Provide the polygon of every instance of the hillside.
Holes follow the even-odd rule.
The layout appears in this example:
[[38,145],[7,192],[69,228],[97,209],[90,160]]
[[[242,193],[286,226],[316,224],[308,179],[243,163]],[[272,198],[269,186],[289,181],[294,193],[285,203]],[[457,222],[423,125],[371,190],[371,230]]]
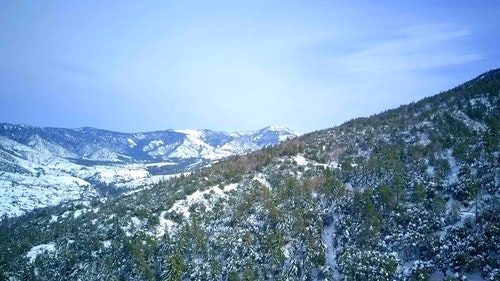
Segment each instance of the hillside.
[[500,70],[493,70],[446,92],[366,118],[359,118],[333,128],[310,133],[274,146],[240,156],[234,156],[192,173],[159,182],[151,188],[107,201],[87,201],[80,204],[41,209],[18,218],[5,218],[0,225],[0,276],[7,280],[343,280],[500,280],[500,160]]

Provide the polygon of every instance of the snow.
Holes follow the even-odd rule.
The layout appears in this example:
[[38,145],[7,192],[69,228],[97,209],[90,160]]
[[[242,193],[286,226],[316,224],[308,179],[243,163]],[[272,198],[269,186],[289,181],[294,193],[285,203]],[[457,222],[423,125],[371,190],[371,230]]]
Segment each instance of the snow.
[[[213,147],[202,140],[205,135],[204,131],[194,130],[176,130],[176,132],[185,134],[186,138],[181,145],[177,147],[173,153],[169,154],[169,157],[182,158],[192,158],[201,157],[210,160],[218,160],[231,155],[247,153],[254,150],[262,148],[254,142],[258,140],[262,137],[262,130],[231,133],[226,134],[234,138],[234,139],[227,142],[218,147]],[[286,128],[281,126],[272,126],[264,129],[278,132],[278,137],[279,141],[283,141],[301,134],[293,132]]]
[[257,181],[258,182],[264,186],[270,189],[272,188],[270,183],[268,182],[263,173],[258,173],[258,174],[254,176],[253,180]]
[[314,163],[315,166],[319,166],[325,168],[323,169],[331,168],[336,169],[340,169],[341,167],[340,163],[333,161],[332,161],[328,164],[326,164]]
[[294,161],[300,166],[307,166],[309,165],[317,167],[321,167],[325,169],[331,168],[336,169],[340,168],[341,165],[338,162],[332,161],[327,164],[324,164],[313,161],[306,158],[303,155],[299,154],[292,158],[292,161]]
[[[34,133],[26,144],[10,139],[10,135],[0,136],[0,166],[4,165],[7,169],[0,172],[0,216],[5,214],[9,217],[19,216],[34,209],[61,204],[61,203],[99,198],[99,194],[95,188],[100,184],[105,184],[117,189],[124,189],[127,195],[133,194],[134,190],[142,190],[160,181],[168,178],[168,176],[153,176],[147,171],[151,167],[159,167],[178,164],[168,161],[153,163],[149,161],[131,164],[121,162],[124,158],[128,161],[137,160],[129,155],[123,155],[117,152],[111,147],[95,147],[91,144],[83,144],[77,154],[62,144]],[[152,138],[141,148],[147,155],[161,160],[170,157],[174,158],[191,159],[193,165],[187,165],[188,169],[200,164],[207,160],[214,161],[233,155],[247,153],[261,147],[250,140],[254,137],[259,138],[262,134],[262,130],[237,133],[224,133],[228,138],[228,142],[213,146],[203,140],[206,135],[205,131],[195,130],[180,130],[175,132],[186,134],[186,138],[180,142],[166,143],[160,138]],[[137,140],[145,141],[150,136],[145,133],[139,133],[123,138],[124,148],[129,149],[138,146]],[[114,163],[105,165],[96,165],[80,164],[74,160],[87,160],[110,161]],[[266,130],[277,130],[279,135],[288,134],[289,130],[280,126],[271,126]],[[18,126],[24,131],[32,127]],[[3,125],[11,129],[17,125]],[[84,132],[84,128],[75,131]],[[79,139],[74,142],[80,144]]]
[[143,228],[141,227],[147,223],[140,220],[140,219],[136,217],[132,217],[126,226],[121,227],[127,237],[131,237],[132,236],[136,233],[138,229]]
[[232,141],[225,144],[219,148],[219,153],[224,154],[231,154],[231,152],[237,152],[238,154],[242,154],[261,148],[255,144],[246,142],[240,139],[236,139]]
[[309,163],[308,162],[305,158],[305,157],[301,155],[296,155],[298,156],[295,156],[293,160],[297,163],[297,165],[301,166],[305,166]]
[[326,261],[328,266],[334,270],[334,274],[337,278],[339,275],[337,268],[337,264],[335,259],[336,255],[336,250],[333,245],[333,236],[335,232],[334,224],[332,223],[331,225],[325,226],[322,235],[323,244],[325,245],[327,251],[326,252]]
[[84,209],[79,209],[74,211],[73,216],[74,220],[75,219],[93,210],[92,208],[82,208]]
[[92,198],[97,196],[97,192],[91,188],[88,187],[88,183],[76,177],[68,176],[43,175],[39,177],[32,177],[27,175],[8,173],[3,173],[0,180],[0,213],[9,216],[18,216],[23,214],[36,208],[51,206],[70,201],[84,199],[85,197]]
[[188,136],[191,136],[196,138],[200,138],[204,136],[204,134],[203,132],[199,130],[190,129],[186,129],[184,130],[173,130],[176,132],[184,134]]
[[145,170],[142,169],[138,170],[129,170],[124,169],[120,170],[109,170],[103,171],[98,174],[100,181],[109,184],[113,182],[122,181],[128,181],[147,178],[149,176],[149,172]]
[[[449,229],[455,226],[463,226],[467,220],[475,220],[476,214],[476,207],[474,204],[472,207],[466,208],[462,206],[459,211],[459,214],[460,218],[458,221],[451,225],[449,225],[442,230],[437,232],[438,236],[442,239],[444,238]],[[461,203],[454,199],[450,199],[446,204],[446,209],[449,210],[453,209],[451,205],[457,204],[461,205]]]
[[427,134],[423,134],[419,132],[418,135],[419,139],[418,144],[425,146],[426,146],[431,143],[431,140],[430,140],[428,135]]
[[484,97],[480,97],[478,98],[474,98],[469,101],[471,105],[481,104],[485,105],[488,109],[489,110],[491,110],[495,107],[493,107],[488,99],[489,98]]
[[448,182],[448,184],[452,184],[456,182],[457,182],[458,179],[459,167],[455,158],[453,157],[451,148],[447,150],[446,158],[449,163],[450,169],[450,173],[447,180]]
[[435,175],[435,171],[434,167],[429,165],[426,170],[426,173],[431,176],[434,176]]
[[151,141],[148,145],[143,148],[143,151],[153,150],[154,149],[163,145],[164,145],[164,142],[161,140],[153,140],[155,141]]
[[455,118],[456,118],[467,125],[469,127],[474,130],[483,132],[488,130],[488,129],[487,125],[472,119],[462,111],[456,111],[454,112]]
[[347,191],[352,192],[354,192],[354,188],[352,184],[353,183],[347,182],[344,184],[344,187]]
[[[480,272],[475,272],[477,273],[469,273],[463,274],[467,277],[466,278],[465,280],[474,281],[480,281],[485,280],[482,276]],[[445,277],[441,271],[437,271],[432,273],[429,280],[432,281],[444,280],[446,278]],[[458,275],[456,274],[452,274],[449,270],[447,273],[448,276],[452,276],[459,277],[454,275]]]
[[169,157],[176,158],[199,158],[202,154],[205,158],[212,159],[216,159],[217,157],[214,152],[214,148],[202,141],[195,137],[191,135],[187,135],[187,138],[183,141],[182,145],[178,146],[173,153],[169,154]]
[[173,162],[159,162],[155,163],[152,163],[143,165],[146,167],[159,167],[168,166],[177,165],[177,163]]
[[142,187],[144,188],[140,188],[134,189],[130,191],[122,193],[122,196],[127,196],[132,195],[136,193],[141,192],[150,188],[151,187]]
[[234,183],[232,184],[230,184],[224,187],[223,191],[226,192],[232,191],[237,189],[238,185],[239,184]]
[[222,189],[217,186],[214,186],[203,191],[197,190],[192,194],[187,196],[186,199],[180,200],[174,203],[174,205],[167,211],[182,214],[185,218],[189,218],[190,216],[189,208],[196,203],[200,203],[205,206],[207,211],[209,211],[212,209],[212,205],[208,198],[207,200],[204,196],[213,192],[217,197],[221,198],[225,198],[227,196],[226,193],[237,189],[238,184],[231,184],[226,186]]
[[156,232],[155,236],[158,238],[160,238],[164,236],[166,232],[171,232],[173,228],[176,224],[172,221],[164,217],[167,212],[168,211],[162,211],[159,216],[159,224],[156,230]]
[[302,134],[298,132],[292,131],[288,128],[283,126],[277,125],[272,125],[266,128],[269,129],[267,130],[273,131],[286,133],[291,135],[298,136],[302,135]]
[[77,171],[82,170],[82,166],[73,163],[65,159],[59,158],[50,154],[49,149],[44,149],[38,146],[34,149],[12,141],[0,136],[0,144],[5,149],[19,152],[11,162],[15,165],[17,165],[30,172],[28,173],[22,173],[0,172],[0,214],[6,214],[8,217],[21,215],[36,208],[46,207],[69,201],[79,200],[83,198],[93,198],[97,196],[97,192],[89,186],[91,185],[76,173]]
[[110,248],[112,243],[111,244],[111,240],[104,240],[106,241],[102,241],[103,247],[106,248]]
[[280,142],[286,141],[287,140],[291,138],[289,136],[281,135],[280,135],[278,139],[279,139]]
[[[214,147],[208,144],[201,139],[205,135],[201,132],[193,131],[194,130],[189,130],[185,140],[171,153],[167,156],[174,158],[180,158],[184,159],[195,158],[201,158],[214,161],[227,157],[234,154],[240,154],[248,151],[237,150],[242,145],[235,145],[231,142],[225,144],[221,147]],[[260,147],[257,146],[252,148],[252,151]],[[181,132],[185,132],[185,130]]]
[[129,147],[132,148],[137,146],[137,145],[134,140],[130,139],[129,137],[127,140],[129,143]]
[[272,125],[266,128],[272,131],[289,131],[288,128],[284,127],[285,126],[276,125]]
[[35,246],[30,249],[26,255],[26,257],[29,259],[29,263],[33,263],[36,260],[37,256],[43,253],[55,253],[56,251],[56,246],[54,242],[53,242],[46,244],[42,244]]

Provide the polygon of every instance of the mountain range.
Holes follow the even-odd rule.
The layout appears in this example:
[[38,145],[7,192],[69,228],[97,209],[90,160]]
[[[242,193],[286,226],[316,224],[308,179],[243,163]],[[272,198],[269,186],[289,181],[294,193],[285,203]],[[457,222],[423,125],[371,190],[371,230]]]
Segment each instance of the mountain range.
[[[72,204],[61,204],[36,209],[21,216],[4,217],[0,223],[0,279],[9,280],[381,280],[500,280],[500,68],[482,74],[474,79],[445,92],[371,116],[356,118],[338,126],[302,135],[246,154],[230,156],[181,174],[114,197],[84,198]],[[18,160],[24,149],[6,154]],[[86,161],[100,161],[88,155]],[[146,148],[151,142],[140,144]],[[4,150],[12,151],[8,145]]]
[[272,126],[254,131],[231,133],[207,130],[171,130],[137,133],[122,133],[90,128],[67,129],[63,128],[48,128],[2,123],[0,129],[0,214],[19,215],[34,208],[48,206],[71,200],[78,200],[84,198],[96,198],[103,195],[116,195],[155,183],[169,175],[187,172],[215,162],[228,156],[247,153],[268,146],[274,145],[284,140],[300,135],[284,127]]

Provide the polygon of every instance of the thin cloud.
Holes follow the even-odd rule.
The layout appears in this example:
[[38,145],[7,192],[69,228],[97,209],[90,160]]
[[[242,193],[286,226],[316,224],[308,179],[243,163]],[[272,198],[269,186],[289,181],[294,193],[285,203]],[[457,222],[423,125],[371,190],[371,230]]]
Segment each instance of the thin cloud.
[[363,49],[331,60],[330,63],[341,69],[341,72],[345,74],[386,74],[403,71],[406,72],[461,64],[480,60],[481,56],[462,48],[460,42],[471,34],[466,30],[454,28],[446,25],[422,25],[407,27],[397,30],[391,39],[374,43]]

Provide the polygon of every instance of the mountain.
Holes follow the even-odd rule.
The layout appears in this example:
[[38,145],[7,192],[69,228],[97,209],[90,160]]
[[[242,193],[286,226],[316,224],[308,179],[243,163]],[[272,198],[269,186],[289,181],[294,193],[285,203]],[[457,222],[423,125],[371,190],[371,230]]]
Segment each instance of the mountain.
[[231,156],[201,169],[157,183],[146,189],[107,200],[96,200],[35,210],[23,216],[3,219],[0,229],[0,276],[6,280],[463,280],[500,280],[500,274],[500,175],[500,70],[493,70],[446,92],[369,117],[351,120],[339,126],[311,133],[243,155]]
[[10,141],[26,146],[37,151],[57,157],[72,160],[76,162],[80,161],[88,163],[97,162],[127,163],[172,161],[178,159],[205,159],[209,160],[218,159],[239,153],[249,152],[263,147],[276,144],[286,139],[298,136],[299,134],[283,127],[277,126],[271,126],[260,130],[236,133],[230,133],[207,130],[171,130],[131,134],[115,132],[91,128],[68,129],[60,128],[47,128],[7,124],[0,124],[0,135],[2,143]]
[[35,208],[48,206],[72,200],[95,198],[105,195],[115,195],[156,183],[167,175],[188,172],[200,167],[208,165],[228,156],[247,153],[299,135],[284,127],[272,126],[256,131],[233,133],[205,130],[171,130],[129,134],[89,128],[70,129],[60,128],[45,128],[22,125],[0,124],[0,214],[18,215]]

